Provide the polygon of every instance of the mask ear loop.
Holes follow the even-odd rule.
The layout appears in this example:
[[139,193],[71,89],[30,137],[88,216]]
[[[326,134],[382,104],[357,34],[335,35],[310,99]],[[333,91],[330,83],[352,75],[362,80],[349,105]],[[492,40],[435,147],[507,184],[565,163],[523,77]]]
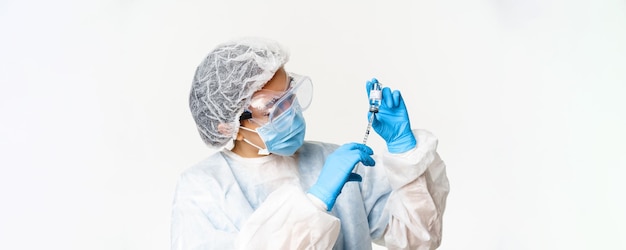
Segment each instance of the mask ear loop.
[[[258,149],[258,155],[269,155],[270,153],[268,149],[266,148],[264,149],[245,138],[243,138],[243,141],[254,147]],[[246,127],[240,126],[241,129],[251,132],[258,133],[257,131],[250,129]]]

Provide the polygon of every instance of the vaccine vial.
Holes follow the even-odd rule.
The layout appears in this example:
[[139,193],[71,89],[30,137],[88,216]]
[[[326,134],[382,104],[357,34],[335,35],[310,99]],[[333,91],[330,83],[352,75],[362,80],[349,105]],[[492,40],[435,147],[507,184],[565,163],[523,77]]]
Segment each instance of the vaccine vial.
[[379,111],[379,107],[381,103],[382,97],[382,87],[380,83],[376,80],[375,79],[371,87],[369,95],[369,100],[370,104],[369,111],[373,113],[377,113]]

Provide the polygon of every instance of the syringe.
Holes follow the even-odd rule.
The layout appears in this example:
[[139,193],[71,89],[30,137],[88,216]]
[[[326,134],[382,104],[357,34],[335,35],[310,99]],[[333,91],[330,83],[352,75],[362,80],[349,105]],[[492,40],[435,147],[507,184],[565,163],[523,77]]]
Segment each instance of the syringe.
[[[369,93],[369,100],[370,104],[369,111],[371,113],[366,130],[363,140],[363,144],[366,144],[371,128],[374,118],[375,114],[379,111],[379,107],[381,103],[382,99],[382,86],[377,79],[374,79],[371,87]],[[353,170],[352,175],[357,175],[360,181],[361,177],[356,174],[358,170],[360,164],[357,164]]]

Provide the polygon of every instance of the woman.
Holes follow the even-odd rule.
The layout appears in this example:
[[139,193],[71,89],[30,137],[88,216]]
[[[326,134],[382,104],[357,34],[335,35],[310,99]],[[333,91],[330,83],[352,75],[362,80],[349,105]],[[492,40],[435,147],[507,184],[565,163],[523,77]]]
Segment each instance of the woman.
[[[304,141],[306,127],[302,112],[311,102],[312,83],[309,78],[288,72],[284,68],[289,53],[276,42],[258,38],[246,38],[225,43],[216,47],[197,68],[190,94],[190,108],[202,138],[207,145],[220,150],[182,173],[177,188],[173,205],[172,226],[172,249],[371,249],[372,241],[392,249],[436,249],[441,242],[442,218],[449,187],[444,164],[436,152],[437,139],[425,130],[412,130],[405,104],[399,91],[392,91],[387,87],[382,90],[382,102],[371,126],[385,140],[388,152],[374,156],[372,149],[361,143],[348,143],[341,146],[327,143]],[[359,179],[351,173],[357,163],[370,167],[358,169]],[[367,90],[377,80],[366,82]]]

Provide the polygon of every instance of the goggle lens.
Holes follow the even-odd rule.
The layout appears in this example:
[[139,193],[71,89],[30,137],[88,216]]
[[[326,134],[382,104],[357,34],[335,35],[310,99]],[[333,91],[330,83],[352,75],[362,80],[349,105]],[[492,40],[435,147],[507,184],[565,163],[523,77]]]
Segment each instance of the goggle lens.
[[[252,98],[250,106],[248,109],[251,114],[251,120],[259,125],[264,125],[268,123],[275,125],[274,121],[280,117],[285,116],[292,116],[283,118],[291,120],[296,112],[288,112],[291,111],[304,111],[309,107],[312,101],[313,87],[311,79],[306,76],[302,76],[292,73],[288,73],[290,81],[290,88],[284,92],[279,92],[267,90],[259,90]],[[278,128],[277,125],[275,128],[280,131],[285,130],[287,126]]]

